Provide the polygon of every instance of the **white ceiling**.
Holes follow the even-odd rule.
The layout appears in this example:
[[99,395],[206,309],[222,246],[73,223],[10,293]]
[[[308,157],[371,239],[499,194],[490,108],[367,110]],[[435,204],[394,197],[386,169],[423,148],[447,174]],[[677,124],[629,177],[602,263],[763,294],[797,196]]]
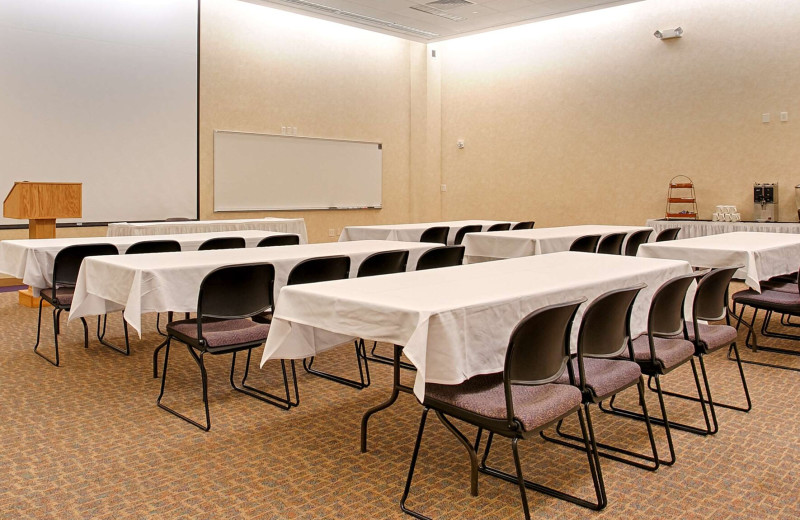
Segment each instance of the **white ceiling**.
[[256,0],[255,3],[266,3],[287,10],[344,23],[424,43],[428,43],[517,24],[634,2],[642,0]]

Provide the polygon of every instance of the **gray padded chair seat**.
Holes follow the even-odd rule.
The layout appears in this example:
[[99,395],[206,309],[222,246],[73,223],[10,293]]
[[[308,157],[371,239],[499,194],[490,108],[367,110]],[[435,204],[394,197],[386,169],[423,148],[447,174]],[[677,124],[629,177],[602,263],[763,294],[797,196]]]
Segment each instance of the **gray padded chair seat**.
[[[219,346],[227,347],[234,345],[262,341],[266,341],[271,325],[256,323],[248,319],[219,320],[215,319],[205,319],[203,323],[203,334],[210,351]],[[167,328],[182,341],[197,342],[197,323],[194,319],[171,322]]]
[[43,289],[40,294],[45,300],[51,302],[56,301],[63,306],[68,306],[72,303],[74,295],[74,287],[63,287],[55,290],[55,294],[54,296],[52,288]]
[[734,294],[733,301],[736,303],[755,306],[762,309],[771,310],[783,313],[795,314],[800,313],[800,298],[796,292],[792,293],[780,291],[773,291],[765,290],[761,294],[749,289]]
[[[691,358],[695,351],[694,344],[690,341],[680,338],[664,338],[654,337],[654,342],[656,353],[656,358],[655,362],[660,364],[666,372]],[[633,340],[634,359],[643,362],[652,361],[649,342],[647,334],[643,334]]]
[[[587,388],[599,399],[613,394],[629,386],[637,383],[641,374],[641,369],[635,362],[618,359],[583,358]],[[560,384],[570,385],[568,372],[566,370],[556,382]],[[578,359],[573,357],[572,361],[576,382],[579,378]]]
[[[506,420],[507,412],[502,373],[475,376],[458,385],[426,384],[426,403],[431,400],[457,407],[488,418],[498,420]],[[581,404],[581,392],[577,387],[557,384],[545,384],[536,386],[512,385],[513,402],[516,416],[526,431],[532,431],[557,419]]]
[[[708,351],[712,351],[722,347],[726,347],[737,340],[737,330],[731,326],[722,324],[716,325],[704,324],[700,324],[700,341],[705,344]],[[687,321],[686,324],[689,337],[692,342],[695,338],[693,323]]]

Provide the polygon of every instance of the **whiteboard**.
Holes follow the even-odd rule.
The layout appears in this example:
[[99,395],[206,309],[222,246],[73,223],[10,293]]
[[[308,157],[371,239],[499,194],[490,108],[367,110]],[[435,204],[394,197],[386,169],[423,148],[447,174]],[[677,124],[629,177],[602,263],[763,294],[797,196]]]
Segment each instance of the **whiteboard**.
[[382,148],[380,143],[249,133],[217,130],[214,134],[214,211],[285,210],[373,208],[381,208],[382,164]]
[[[0,0],[0,158],[0,198],[4,197],[16,181],[82,182],[84,216],[76,222],[104,222],[124,220],[159,220],[170,217],[197,217],[197,90],[198,0]],[[26,221],[0,218],[0,225],[21,225]]]

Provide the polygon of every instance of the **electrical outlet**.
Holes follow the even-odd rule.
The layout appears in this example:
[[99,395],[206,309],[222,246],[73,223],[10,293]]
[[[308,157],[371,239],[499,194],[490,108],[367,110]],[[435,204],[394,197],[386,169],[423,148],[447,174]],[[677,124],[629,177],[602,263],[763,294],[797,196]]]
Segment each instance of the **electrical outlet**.
[[335,237],[336,235],[336,229],[334,228],[330,228],[329,231],[329,237]]

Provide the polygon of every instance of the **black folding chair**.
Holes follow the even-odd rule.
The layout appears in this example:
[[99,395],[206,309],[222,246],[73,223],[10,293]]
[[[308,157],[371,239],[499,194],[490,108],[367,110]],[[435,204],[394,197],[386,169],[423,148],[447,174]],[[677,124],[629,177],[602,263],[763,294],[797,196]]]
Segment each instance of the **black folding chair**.
[[[60,365],[58,338],[60,331],[60,314],[65,310],[69,313],[73,299],[75,286],[82,261],[88,256],[117,255],[118,251],[115,245],[104,243],[67,246],[57,253],[54,260],[52,278],[52,286],[41,290],[38,315],[36,342],[33,349],[34,352],[55,366]],[[50,359],[38,350],[40,341],[41,329],[42,308],[45,301],[53,307],[53,316],[55,359]],[[84,328],[84,347],[88,349],[88,326],[86,321],[82,316],[80,319]]]
[[[590,405],[597,404],[636,385],[649,440],[651,455],[647,455],[612,445],[596,442],[601,456],[643,469],[654,471],[659,468],[659,459],[645,400],[645,386],[640,367],[630,358],[620,357],[629,352],[631,339],[630,334],[630,318],[635,298],[645,285],[637,286],[608,292],[598,297],[587,307],[581,320],[577,348],[577,355],[572,359],[573,371],[579,373],[578,383],[583,395],[584,410],[588,424],[592,424]],[[544,429],[540,434],[546,440],[577,449],[584,450],[580,437],[563,432],[563,420],[556,425],[555,432],[567,441],[545,435]],[[570,384],[567,374],[562,374],[559,383]]]
[[472,233],[479,232],[483,229],[481,225],[469,225],[461,228],[457,231],[454,240],[454,245],[460,245],[463,241],[464,236],[468,233]]
[[602,235],[586,235],[578,238],[573,241],[568,251],[595,253],[597,249],[597,245]]
[[680,232],[681,228],[670,228],[660,231],[657,235],[655,241],[658,242],[675,240]]
[[[519,487],[525,519],[530,519],[526,489],[530,489],[595,510],[603,509],[607,502],[600,464],[589,423],[585,421],[581,406],[581,393],[577,386],[553,383],[568,369],[570,381],[575,382],[574,368],[569,362],[570,354],[569,341],[572,322],[579,306],[585,299],[542,308],[526,316],[512,332],[505,357],[504,372],[495,374],[480,375],[456,385],[426,384],[422,415],[404,491],[400,502],[402,511],[418,519],[427,519],[423,514],[406,507],[428,413],[432,409],[442,423],[468,451],[471,465],[471,495],[478,496],[478,471],[515,484]],[[517,443],[574,413],[578,415],[585,449],[595,490],[596,503],[524,479]],[[495,434],[510,439],[516,471],[514,475],[486,465]],[[478,436],[473,445],[447,416],[479,427]],[[482,459],[478,462],[481,433],[485,428],[489,433]]]
[[505,231],[510,230],[511,226],[511,223],[497,223],[489,226],[486,231],[488,232]]
[[280,246],[299,245],[300,241],[300,236],[293,234],[285,234],[283,235],[275,235],[266,237],[260,240],[256,247],[269,247]]
[[[175,240],[145,240],[134,243],[125,250],[125,255],[138,254],[146,254],[170,252],[181,252],[181,246],[179,242]],[[101,327],[101,320],[98,316],[97,327],[97,337],[100,343],[116,351],[125,355],[130,355],[129,333],[126,320],[122,320],[124,335],[125,347],[121,348],[105,339],[107,328],[107,314],[104,314],[102,320],[102,330]],[[163,335],[160,329],[160,313],[157,313],[156,330]],[[171,322],[171,312],[169,315]]]
[[443,246],[430,249],[426,251],[418,258],[415,270],[417,271],[438,268],[462,265],[463,261],[465,247],[461,245],[457,246]]
[[[272,305],[272,291],[274,280],[274,268],[271,264],[261,263],[221,267],[212,271],[204,278],[199,289],[196,318],[176,321],[167,324],[168,335],[162,372],[161,389],[157,401],[159,407],[205,431],[209,431],[211,426],[208,397],[208,384],[204,358],[205,354],[214,355],[233,354],[229,379],[232,389],[283,409],[298,405],[299,399],[294,364],[292,364],[292,375],[294,387],[294,400],[291,399],[285,361],[281,359],[285,397],[280,397],[248,385],[247,381],[252,350],[265,342],[269,332],[269,325],[256,323],[247,318],[261,312]],[[169,361],[170,347],[173,339],[183,343],[200,369],[205,417],[204,425],[184,415],[163,403]],[[245,370],[240,387],[235,383],[236,354],[244,349],[248,352]]]
[[[357,278],[398,273],[406,271],[409,251],[405,250],[396,250],[375,253],[364,259],[358,268]],[[391,365],[395,364],[393,358],[376,353],[377,345],[377,341],[374,342],[369,356],[367,355],[363,337],[357,340],[360,344],[357,348],[365,360]],[[415,370],[414,366],[405,362],[401,362],[401,367],[406,369]]]
[[[287,285],[293,285],[336,280],[348,278],[350,270],[350,257],[342,255],[307,259],[297,264],[289,273]],[[357,381],[312,368],[316,357],[310,357],[303,360],[303,367],[308,373],[360,390],[370,385],[370,379],[368,363],[366,356],[366,352],[362,350],[364,344],[355,341],[355,350],[359,373],[359,381]]]
[[510,228],[513,230],[518,230],[533,229],[536,222],[532,221],[523,221],[515,224]]
[[622,250],[622,245],[624,240],[627,235],[626,233],[612,233],[601,238],[597,246],[597,253],[602,254],[620,255]]
[[630,234],[625,245],[625,256],[636,256],[640,245],[647,242],[653,230],[639,230],[641,231],[636,231]]
[[246,248],[246,242],[244,238],[240,237],[215,237],[207,240],[198,246],[198,251],[213,250],[229,249]]
[[421,235],[420,242],[429,242],[440,243],[446,245],[449,232],[449,227],[443,226],[438,226],[426,229]]

